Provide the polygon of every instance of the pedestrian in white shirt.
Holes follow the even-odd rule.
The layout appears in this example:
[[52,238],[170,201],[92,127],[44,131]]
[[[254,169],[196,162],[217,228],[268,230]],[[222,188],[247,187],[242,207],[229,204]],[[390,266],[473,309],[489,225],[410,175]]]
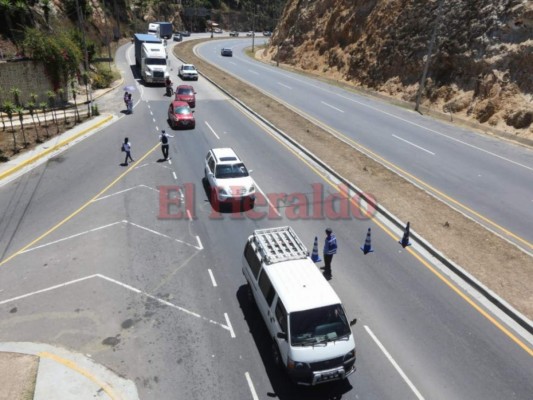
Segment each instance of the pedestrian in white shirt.
[[128,159],[132,161],[130,162],[134,162],[133,158],[131,156],[131,143],[130,143],[128,138],[126,137],[122,145],[122,151],[126,153],[126,156],[124,164],[127,165],[128,165]]

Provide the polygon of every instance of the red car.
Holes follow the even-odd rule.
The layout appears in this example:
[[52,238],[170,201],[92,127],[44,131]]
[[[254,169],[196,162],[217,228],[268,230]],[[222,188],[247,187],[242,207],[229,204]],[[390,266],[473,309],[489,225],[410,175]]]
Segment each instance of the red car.
[[194,113],[186,102],[180,101],[171,101],[168,111],[168,118],[170,126],[174,129],[181,127],[184,128],[195,129],[195,122]]
[[193,86],[189,85],[180,85],[176,88],[175,95],[175,100],[187,102],[191,108],[195,108],[195,100],[196,102],[195,96],[196,92],[194,90]]

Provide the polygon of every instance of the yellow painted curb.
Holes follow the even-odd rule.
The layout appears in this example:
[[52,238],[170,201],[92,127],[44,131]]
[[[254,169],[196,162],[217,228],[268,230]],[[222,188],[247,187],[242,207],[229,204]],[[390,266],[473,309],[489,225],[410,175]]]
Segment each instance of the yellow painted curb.
[[82,375],[98,386],[113,400],[122,398],[116,394],[116,392],[107,383],[100,380],[96,377],[87,371],[78,366],[77,364],[71,361],[51,353],[46,352],[42,352],[38,354],[39,357],[46,358],[50,359],[69,368],[74,371]]
[[18,165],[0,174],[0,180],[1,180],[10,175],[30,164],[34,162],[48,154],[66,145],[78,138],[84,135],[91,130],[95,129],[104,124],[110,121],[114,117],[111,115],[96,124],[89,127],[85,129],[73,136],[60,142],[59,143],[32,157],[31,157]]

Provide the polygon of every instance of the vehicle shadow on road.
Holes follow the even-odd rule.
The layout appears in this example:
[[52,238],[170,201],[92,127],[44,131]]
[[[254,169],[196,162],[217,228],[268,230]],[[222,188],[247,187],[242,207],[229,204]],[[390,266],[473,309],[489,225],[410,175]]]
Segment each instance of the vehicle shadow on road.
[[259,398],[278,398],[281,400],[337,400],[342,398],[344,394],[353,389],[353,388],[348,380],[321,384],[314,387],[309,387],[297,385],[292,382],[282,367],[276,365],[271,349],[272,342],[267,329],[256,306],[248,285],[241,285],[236,294],[237,299],[250,332],[257,347],[273,389],[275,393],[258,393]]

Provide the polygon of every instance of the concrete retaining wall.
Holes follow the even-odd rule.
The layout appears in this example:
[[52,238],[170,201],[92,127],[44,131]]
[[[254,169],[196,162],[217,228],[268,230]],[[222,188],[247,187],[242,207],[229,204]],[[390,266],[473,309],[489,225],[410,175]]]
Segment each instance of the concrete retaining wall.
[[[19,60],[8,62],[0,62],[0,105],[6,100],[14,102],[14,98],[10,91],[14,86],[20,90],[20,100],[22,104],[27,104],[30,100],[29,93],[34,93],[39,96],[37,102],[48,102],[47,91],[54,90],[54,86],[45,73],[44,65],[41,63],[35,63],[29,60]],[[65,99],[70,98],[70,91],[66,84],[61,85],[65,91]]]

